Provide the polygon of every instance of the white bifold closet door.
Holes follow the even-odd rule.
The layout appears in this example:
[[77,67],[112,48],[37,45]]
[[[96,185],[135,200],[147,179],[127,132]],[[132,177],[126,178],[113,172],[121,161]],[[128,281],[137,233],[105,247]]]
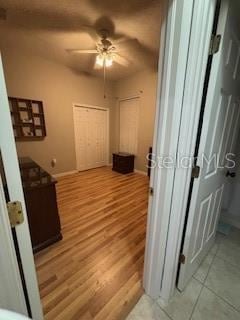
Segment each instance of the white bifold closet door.
[[120,142],[119,146],[120,152],[127,152],[132,154],[137,155],[138,141],[138,129],[139,107],[139,98],[131,98],[133,99],[121,100],[119,105],[120,111]]
[[78,107],[74,107],[74,116],[75,138],[76,151],[77,165],[77,170],[85,170],[102,166],[107,165],[107,160],[108,154],[107,150],[108,146],[107,141],[107,136],[108,132],[107,127],[107,111],[102,109],[98,109],[76,106]]

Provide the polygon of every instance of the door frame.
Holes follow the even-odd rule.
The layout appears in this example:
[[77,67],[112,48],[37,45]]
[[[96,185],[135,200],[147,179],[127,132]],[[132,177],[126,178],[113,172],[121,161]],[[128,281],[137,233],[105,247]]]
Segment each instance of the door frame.
[[[77,146],[76,142],[77,138],[76,134],[76,127],[75,122],[76,116],[75,118],[76,113],[76,109],[80,107],[84,108],[95,109],[105,111],[107,112],[107,125],[106,123],[107,128],[106,135],[107,135],[106,152],[107,161],[106,165],[109,165],[110,161],[110,135],[109,137],[110,129],[110,109],[105,107],[96,106],[87,104],[77,103],[73,103],[72,108],[73,106],[73,114],[74,132],[74,136],[75,150],[76,164],[76,168],[79,172],[77,157]],[[88,168],[84,169],[85,170]]]
[[[166,9],[168,13],[165,25],[165,44],[162,40],[161,51],[163,58],[160,62],[158,82],[162,82],[158,93],[156,122],[153,149],[153,153],[158,156],[165,155],[171,156],[177,164],[181,156],[194,156],[204,83],[215,11],[216,0],[205,0],[199,1],[186,0],[182,1],[169,1]],[[172,169],[154,169],[150,184],[154,191],[154,195],[149,200],[149,205],[144,273],[144,286],[146,293],[155,298],[159,296],[166,302],[174,295],[184,223],[186,214],[188,195],[191,179],[192,167],[185,169],[177,166]]]

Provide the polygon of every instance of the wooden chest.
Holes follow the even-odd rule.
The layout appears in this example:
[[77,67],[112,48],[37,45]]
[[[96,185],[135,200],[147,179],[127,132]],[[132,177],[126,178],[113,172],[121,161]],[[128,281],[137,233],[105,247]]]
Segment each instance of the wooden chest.
[[113,166],[112,170],[124,174],[130,173],[134,171],[134,155],[127,153],[119,152],[121,153],[113,153]]

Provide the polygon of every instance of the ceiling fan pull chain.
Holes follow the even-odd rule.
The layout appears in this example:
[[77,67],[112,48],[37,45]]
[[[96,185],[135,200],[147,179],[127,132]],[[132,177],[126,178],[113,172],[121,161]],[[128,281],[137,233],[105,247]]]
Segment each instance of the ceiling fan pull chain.
[[106,99],[106,63],[105,58],[103,62],[103,66],[104,80],[104,99]]

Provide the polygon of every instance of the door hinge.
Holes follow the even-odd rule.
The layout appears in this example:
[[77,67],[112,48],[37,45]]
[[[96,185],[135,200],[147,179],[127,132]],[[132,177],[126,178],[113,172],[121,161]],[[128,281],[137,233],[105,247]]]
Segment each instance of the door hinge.
[[192,172],[191,177],[194,178],[199,178],[200,172],[200,167],[199,166],[195,166],[192,168]]
[[217,53],[219,50],[221,42],[221,35],[212,35],[210,44],[209,55],[213,55]]
[[154,189],[151,187],[149,187],[149,195],[152,196],[153,196],[154,192]]
[[179,263],[184,264],[185,264],[186,258],[187,257],[183,254],[180,254],[179,259]]
[[15,201],[13,202],[8,202],[7,205],[8,212],[10,223],[12,228],[18,225],[23,223],[24,222],[24,218],[23,213],[22,206],[20,201]]

